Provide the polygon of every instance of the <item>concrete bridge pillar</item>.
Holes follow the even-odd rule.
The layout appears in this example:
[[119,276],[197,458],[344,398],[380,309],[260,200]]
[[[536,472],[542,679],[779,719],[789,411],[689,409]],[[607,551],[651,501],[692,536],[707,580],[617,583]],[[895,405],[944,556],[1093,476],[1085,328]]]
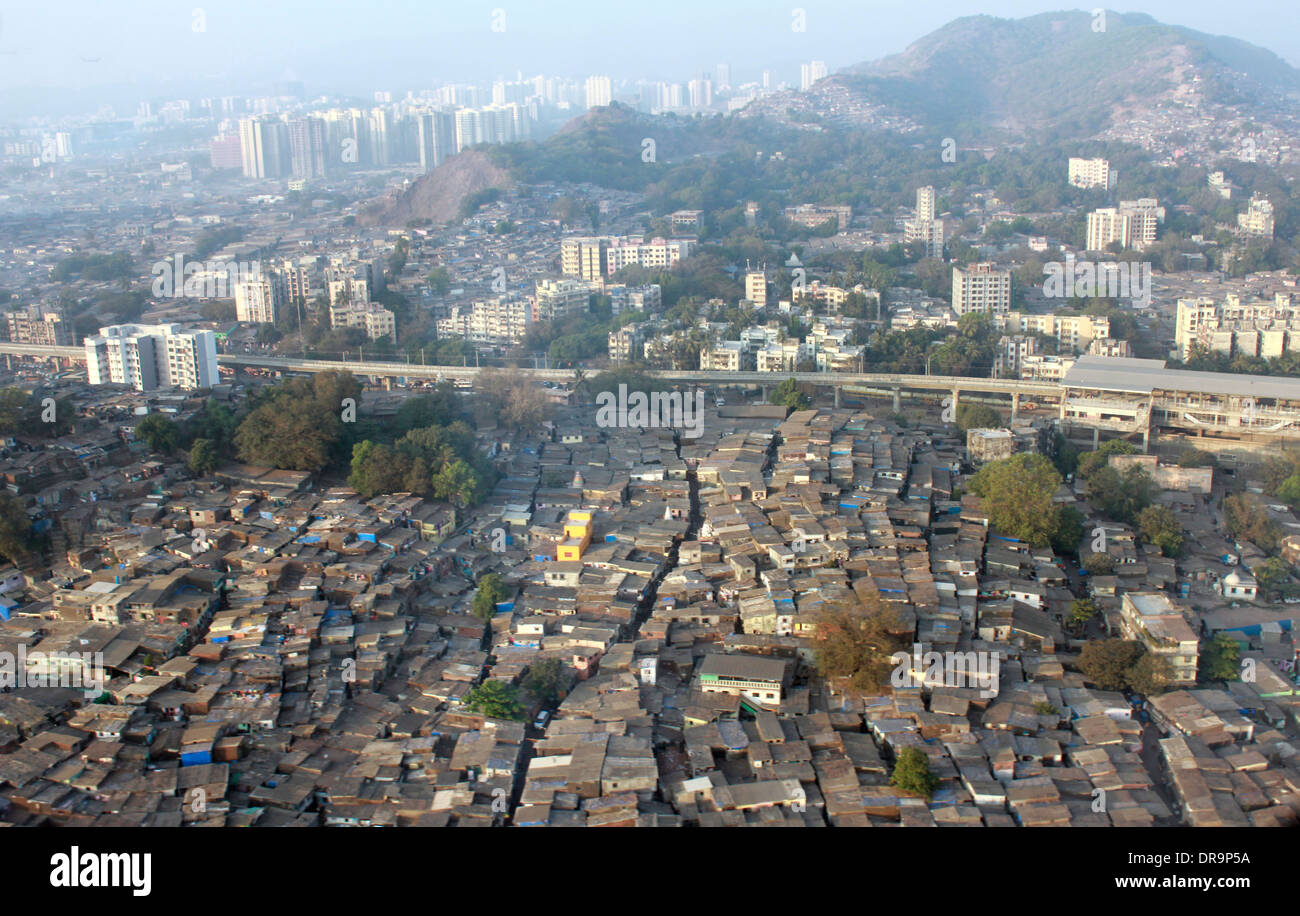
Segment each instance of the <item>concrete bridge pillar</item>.
[[761,385],[762,403],[768,403],[768,385]]
[[953,415],[955,416],[959,405],[959,395],[960,393],[958,388],[953,388],[951,396],[951,407],[953,411]]
[[896,386],[893,390],[893,410],[896,414],[901,411],[901,389]]
[[1096,451],[1099,445],[1099,427],[1093,427],[1093,437],[1092,450]]
[[1020,401],[1020,396],[1019,392],[1012,392],[1011,422],[1014,423],[1017,419]]
[[838,409],[840,406],[840,399],[841,391],[840,387],[837,385],[833,386],[834,398],[834,407]]

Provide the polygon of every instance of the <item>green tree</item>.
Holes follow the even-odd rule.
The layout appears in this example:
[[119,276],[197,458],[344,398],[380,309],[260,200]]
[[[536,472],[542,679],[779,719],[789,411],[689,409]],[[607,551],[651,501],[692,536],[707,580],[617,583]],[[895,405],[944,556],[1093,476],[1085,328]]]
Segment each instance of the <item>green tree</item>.
[[479,580],[476,593],[472,605],[472,615],[485,622],[489,621],[495,616],[497,604],[505,601],[510,596],[500,576],[495,573],[488,573]]
[[189,449],[188,466],[194,473],[205,475],[217,467],[219,460],[218,449],[211,439],[201,438],[195,440]]
[[977,429],[998,428],[1004,425],[1000,413],[993,408],[986,405],[963,403],[958,406],[956,413],[956,425],[963,434],[972,428]]
[[1085,557],[1083,563],[1084,568],[1091,574],[1096,575],[1108,575],[1114,572],[1115,563],[1112,557],[1104,553],[1093,553]]
[[1060,509],[1053,502],[1053,497],[1062,480],[1052,463],[1043,455],[1023,453],[988,463],[971,479],[970,490],[982,499],[983,507],[994,527],[1003,533],[1038,546],[1047,545],[1060,526]]
[[435,295],[444,295],[450,291],[451,287],[451,279],[450,274],[446,267],[438,267],[433,270],[427,275],[426,279],[429,284],[432,291]]
[[1146,542],[1153,543],[1160,548],[1162,555],[1168,557],[1177,557],[1181,554],[1184,542],[1183,529],[1175,513],[1167,507],[1152,505],[1140,511],[1137,520],[1139,533]]
[[1264,593],[1264,597],[1269,600],[1275,599],[1279,593],[1283,591],[1283,586],[1291,580],[1291,567],[1280,558],[1275,556],[1268,558],[1253,571],[1259,587]]
[[930,799],[940,783],[939,778],[931,772],[927,755],[917,747],[905,747],[900,751],[889,783],[905,792]]
[[1163,656],[1145,652],[1132,666],[1127,673],[1126,680],[1129,688],[1144,696],[1154,696],[1165,692],[1174,684],[1175,673],[1169,661]]
[[481,479],[476,471],[463,460],[457,459],[446,464],[433,476],[432,485],[434,495],[439,499],[445,500],[462,509],[474,503],[481,484]]
[[1203,681],[1237,680],[1240,676],[1241,668],[1240,664],[1241,648],[1240,643],[1226,633],[1219,633],[1206,643],[1199,655],[1199,666],[1198,677]]
[[1229,532],[1237,541],[1249,541],[1265,552],[1271,552],[1276,548],[1280,533],[1279,526],[1269,517],[1266,509],[1253,495],[1246,493],[1228,495],[1224,501],[1224,519]]
[[161,414],[152,413],[148,415],[140,421],[136,428],[136,435],[138,439],[143,439],[152,451],[164,454],[169,454],[177,447],[180,437],[176,424],[169,418]]
[[1098,613],[1098,608],[1091,599],[1075,599],[1071,604],[1067,619],[1067,623],[1073,627],[1081,629],[1087,622],[1095,618]]
[[544,658],[531,665],[522,682],[524,689],[545,704],[551,704],[558,700],[565,687],[567,680],[563,663],[557,658]]
[[1205,467],[1214,468],[1218,467],[1217,457],[1212,453],[1192,448],[1181,454],[1178,459],[1178,466],[1184,468],[1198,468]]
[[768,400],[770,404],[783,406],[790,410],[805,410],[812,404],[808,396],[801,391],[798,382],[792,378],[787,378],[778,385],[771,393]]
[[1107,466],[1101,467],[1088,477],[1088,490],[1090,502],[1107,517],[1129,524],[1136,524],[1139,515],[1151,502],[1155,490],[1151,476],[1140,466],[1132,465],[1123,471]]
[[866,692],[878,692],[886,686],[895,666],[891,656],[905,646],[902,619],[878,597],[872,597],[862,604],[835,603],[820,612],[812,640],[817,668],[824,678],[845,678],[854,689]]
[[1145,652],[1144,647],[1139,642],[1113,638],[1102,640],[1092,640],[1085,645],[1079,657],[1078,666],[1087,679],[1103,690],[1122,690],[1129,685],[1129,672]]
[[17,566],[26,559],[32,538],[32,525],[23,505],[17,498],[6,492],[0,491],[0,555]]
[[518,721],[524,719],[524,710],[520,702],[517,687],[499,679],[489,679],[467,692],[463,700],[463,708],[490,718]]
[[1076,509],[1070,506],[1065,506],[1058,509],[1057,522],[1056,527],[1051,536],[1050,541],[1052,547],[1057,553],[1073,555],[1077,553],[1081,541],[1084,535],[1083,522],[1083,515]]
[[1087,478],[1108,464],[1108,460],[1111,455],[1118,455],[1135,454],[1138,450],[1133,444],[1124,440],[1116,439],[1102,444],[1096,451],[1088,452],[1079,455],[1077,465],[1077,473],[1082,477]]

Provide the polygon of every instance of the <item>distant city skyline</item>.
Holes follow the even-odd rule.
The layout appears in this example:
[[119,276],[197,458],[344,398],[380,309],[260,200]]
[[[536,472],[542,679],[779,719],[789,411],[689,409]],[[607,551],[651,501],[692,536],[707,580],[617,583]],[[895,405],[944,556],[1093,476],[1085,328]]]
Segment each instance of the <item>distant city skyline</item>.
[[[961,16],[984,14],[1011,19],[1060,10],[1065,5],[1049,0],[940,0],[922,5],[894,0],[868,6],[848,0],[697,4],[666,0],[652,7],[616,8],[586,0],[517,4],[495,0],[477,6],[405,2],[344,8],[294,0],[271,4],[241,0],[179,4],[145,0],[120,8],[74,0],[59,5],[0,11],[0,115],[0,121],[92,110],[102,102],[124,107],[129,100],[221,94],[261,94],[285,80],[301,80],[309,96],[403,91],[454,81],[481,82],[540,74],[577,79],[600,73],[614,80],[686,82],[726,64],[732,85],[758,81],[767,69],[774,81],[800,86],[800,66],[823,60],[830,71],[899,52],[924,35]],[[1230,19],[1219,4],[1150,0],[1140,11],[1166,23],[1244,40],[1272,51],[1294,66],[1300,66],[1300,34],[1276,27],[1277,0],[1241,0]]]

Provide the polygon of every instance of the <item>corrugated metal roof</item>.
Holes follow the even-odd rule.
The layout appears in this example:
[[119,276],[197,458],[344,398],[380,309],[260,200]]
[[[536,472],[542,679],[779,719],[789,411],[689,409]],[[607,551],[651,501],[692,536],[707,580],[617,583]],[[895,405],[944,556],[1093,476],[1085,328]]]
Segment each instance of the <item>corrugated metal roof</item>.
[[1163,390],[1209,394],[1283,399],[1300,401],[1300,379],[1256,375],[1165,369],[1163,360],[1092,356],[1082,356],[1064,376],[1063,386],[1075,388],[1092,388],[1111,391],[1148,394],[1155,390]]

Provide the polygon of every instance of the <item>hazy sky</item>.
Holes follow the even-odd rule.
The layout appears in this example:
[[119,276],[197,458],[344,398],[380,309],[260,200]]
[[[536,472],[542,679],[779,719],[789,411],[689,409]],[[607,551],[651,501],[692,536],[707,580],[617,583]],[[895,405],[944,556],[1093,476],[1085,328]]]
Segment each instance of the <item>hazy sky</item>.
[[[186,83],[205,94],[261,92],[279,79],[302,79],[309,94],[403,90],[450,80],[479,81],[540,73],[578,77],[592,73],[682,81],[730,63],[734,82],[756,79],[764,67],[777,79],[797,78],[797,63],[816,58],[833,69],[893,53],[955,17],[979,13],[1013,18],[1070,7],[1050,0],[747,0],[660,0],[631,4],[623,0],[519,0],[330,3],[295,0],[57,0],[0,6],[0,121],[38,96],[33,90],[53,88],[80,90],[79,97],[92,98],[105,86],[143,98],[164,96]],[[1236,0],[1231,5],[1203,0],[1147,0],[1139,9],[1161,21],[1258,43],[1300,67],[1300,15],[1293,0]],[[792,9],[805,10],[806,32],[792,30]],[[494,13],[504,11],[504,30],[493,31]]]

